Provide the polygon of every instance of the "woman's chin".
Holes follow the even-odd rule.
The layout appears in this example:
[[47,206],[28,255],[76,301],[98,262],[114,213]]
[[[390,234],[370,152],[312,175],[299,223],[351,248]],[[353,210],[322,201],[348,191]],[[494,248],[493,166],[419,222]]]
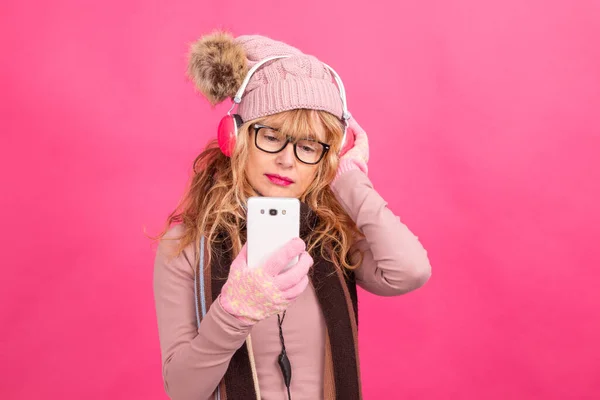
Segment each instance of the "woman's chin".
[[258,190],[262,196],[267,197],[280,197],[297,198],[301,197],[296,193],[296,191],[291,188],[277,187],[266,187]]

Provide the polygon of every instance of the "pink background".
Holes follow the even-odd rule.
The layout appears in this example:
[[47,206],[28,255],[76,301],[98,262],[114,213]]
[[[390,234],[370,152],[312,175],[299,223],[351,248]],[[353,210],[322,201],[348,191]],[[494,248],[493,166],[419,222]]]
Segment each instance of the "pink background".
[[370,176],[378,190],[429,249],[434,276],[423,289],[399,298],[380,298],[361,292],[360,340],[365,399],[600,399],[599,189],[600,172],[600,4],[597,0],[412,1],[384,2],[312,1],[291,3],[280,1],[170,1],[37,2],[9,0],[0,5],[1,168],[2,274],[0,292],[0,399],[164,399],[152,290],[153,248],[142,232],[156,233],[182,193],[193,158],[213,135],[225,105],[212,110],[184,78],[186,45],[214,27],[227,27],[235,33],[262,33],[293,44],[335,67],[346,83],[351,111],[371,136]]

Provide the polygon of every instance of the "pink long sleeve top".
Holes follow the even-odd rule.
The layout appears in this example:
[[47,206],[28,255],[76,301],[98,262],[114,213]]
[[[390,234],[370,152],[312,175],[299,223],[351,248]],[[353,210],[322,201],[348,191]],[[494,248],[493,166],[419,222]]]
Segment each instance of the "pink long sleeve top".
[[[154,276],[154,290],[162,360],[162,369],[165,389],[172,400],[197,400],[210,399],[227,369],[232,356],[244,343],[251,332],[255,360],[262,400],[283,399],[287,393],[277,361],[281,348],[276,316],[265,319],[251,327],[247,327],[223,309],[218,301],[213,302],[198,328],[196,319],[194,288],[194,250],[192,245],[176,258],[169,257],[172,241],[162,241],[156,254]],[[376,192],[367,176],[355,169],[341,176],[333,189],[338,199],[365,237],[355,244],[364,252],[363,264],[355,271],[357,285],[374,294],[384,296],[400,295],[418,288],[430,278],[431,270],[426,251],[417,238],[388,207],[384,199]],[[294,400],[323,399],[323,385],[325,350],[325,322],[313,287],[309,285],[307,289],[287,310],[283,326],[287,353],[293,364],[291,391]],[[169,238],[181,235],[181,227],[174,227],[168,234]]]

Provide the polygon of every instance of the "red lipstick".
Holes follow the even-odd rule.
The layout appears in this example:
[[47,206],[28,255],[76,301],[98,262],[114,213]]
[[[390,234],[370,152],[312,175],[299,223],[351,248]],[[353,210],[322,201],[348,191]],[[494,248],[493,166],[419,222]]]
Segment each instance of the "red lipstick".
[[288,177],[282,176],[275,174],[265,174],[265,175],[272,183],[277,185],[280,186],[288,186],[295,182],[294,181]]

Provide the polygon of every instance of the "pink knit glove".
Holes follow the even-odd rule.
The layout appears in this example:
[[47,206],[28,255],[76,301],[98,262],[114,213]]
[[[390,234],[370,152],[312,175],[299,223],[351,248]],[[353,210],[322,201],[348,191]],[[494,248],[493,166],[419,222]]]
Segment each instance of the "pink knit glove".
[[[251,269],[247,266],[247,250],[245,245],[232,264],[228,278],[222,289],[219,299],[221,305],[226,311],[246,324],[251,325],[272,315],[282,312],[305,290],[309,282],[307,274],[313,263],[313,259],[305,250],[305,244],[303,240],[297,238],[290,241],[270,257],[262,267]],[[298,262],[286,271],[280,274],[283,268],[296,256],[300,256]]]
[[347,135],[351,134],[355,135],[354,145],[350,150],[341,156],[335,178],[332,183],[333,186],[341,175],[348,171],[356,169],[360,169],[363,173],[368,174],[368,169],[367,164],[369,157],[369,148],[367,135],[353,117],[349,121],[348,130]]

